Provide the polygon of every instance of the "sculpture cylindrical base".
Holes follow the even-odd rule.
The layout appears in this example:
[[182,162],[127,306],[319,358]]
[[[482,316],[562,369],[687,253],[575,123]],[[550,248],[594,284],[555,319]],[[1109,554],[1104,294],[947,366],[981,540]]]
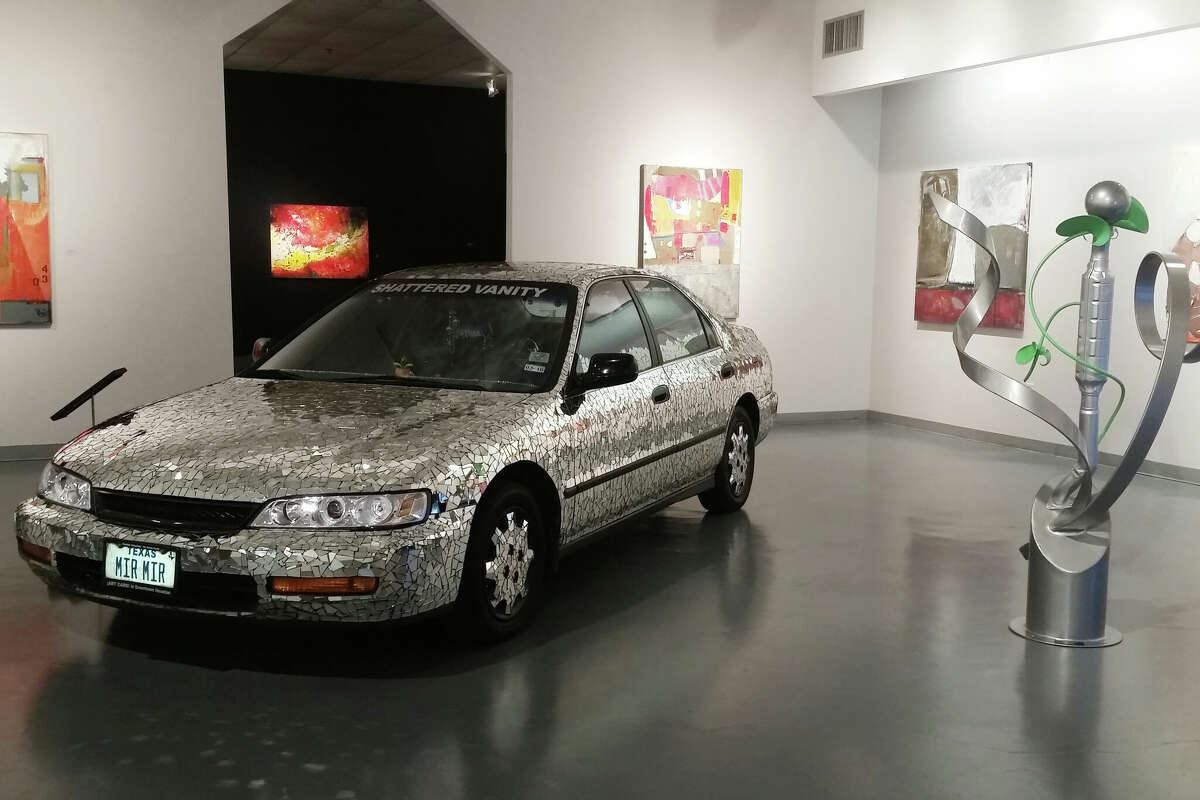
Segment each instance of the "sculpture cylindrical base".
[[1037,642],[1067,647],[1105,647],[1121,642],[1121,634],[1106,624],[1109,551],[1111,524],[1107,519],[1094,529],[1080,532],[1057,532],[1050,527],[1055,514],[1046,504],[1051,492],[1048,484],[1039,492],[1031,513],[1031,533],[1028,551],[1028,579],[1026,616],[1012,621],[1010,628],[1014,633]]
[[1062,639],[1032,631],[1026,626],[1026,617],[1017,617],[1010,622],[1009,629],[1019,636],[1036,642],[1063,647],[1073,647],[1084,648],[1107,647],[1120,643],[1123,638],[1121,632],[1110,626],[1105,626],[1105,634],[1098,639],[1078,640]]

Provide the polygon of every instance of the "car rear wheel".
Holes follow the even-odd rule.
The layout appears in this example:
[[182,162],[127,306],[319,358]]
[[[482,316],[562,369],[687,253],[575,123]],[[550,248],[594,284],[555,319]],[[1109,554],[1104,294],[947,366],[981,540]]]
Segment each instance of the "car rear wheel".
[[540,509],[532,494],[522,486],[513,483],[490,487],[476,511],[465,560],[456,611],[461,627],[475,640],[494,641],[507,637],[521,628],[534,613],[541,598],[549,552],[545,523]]
[[748,498],[753,482],[755,458],[755,432],[749,414],[739,406],[734,409],[724,440],[721,459],[716,469],[714,488],[700,494],[698,499],[705,508],[716,513],[728,513],[741,508]]

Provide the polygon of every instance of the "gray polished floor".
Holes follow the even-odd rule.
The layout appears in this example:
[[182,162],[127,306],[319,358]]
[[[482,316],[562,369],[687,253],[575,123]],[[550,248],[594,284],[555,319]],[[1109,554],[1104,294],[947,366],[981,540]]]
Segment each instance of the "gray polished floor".
[[[1200,488],[1140,477],[1116,509],[1110,619],[1127,638],[1111,651],[1068,651],[1024,642],[1007,632],[1007,620],[1023,611],[1025,519],[1034,490],[1066,463],[1055,458],[879,424],[851,423],[779,429],[760,450],[753,500],[742,515],[710,519],[690,500],[581,551],[562,565],[551,603],[526,635],[489,650],[459,648],[433,624],[401,630],[283,629],[146,619],[49,594],[19,563],[10,537],[0,560],[0,796],[47,798],[282,798],[945,797],[1195,797],[1200,778]],[[39,464],[0,464],[0,506],[7,508],[31,491]]]

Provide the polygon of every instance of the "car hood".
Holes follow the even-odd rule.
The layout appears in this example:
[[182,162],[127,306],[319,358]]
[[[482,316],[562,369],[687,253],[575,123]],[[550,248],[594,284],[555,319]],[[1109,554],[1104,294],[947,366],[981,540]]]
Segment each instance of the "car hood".
[[90,480],[96,488],[192,497],[261,502],[269,498],[309,492],[348,492],[427,486],[471,469],[470,463],[456,465],[454,456],[504,436],[506,421],[520,416],[519,406],[531,395],[384,385],[233,378],[119,415],[100,424],[59,450],[54,461]]

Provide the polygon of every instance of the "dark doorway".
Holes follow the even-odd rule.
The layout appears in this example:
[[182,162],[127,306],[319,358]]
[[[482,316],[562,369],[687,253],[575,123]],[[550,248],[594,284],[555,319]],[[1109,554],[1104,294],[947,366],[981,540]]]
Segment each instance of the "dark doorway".
[[[441,263],[503,260],[506,248],[506,156],[505,101],[489,97],[485,89],[435,86],[227,69],[225,75],[233,341],[236,368],[247,366],[253,341],[260,336],[281,337],[370,278],[398,269]],[[361,279],[279,278],[271,275],[270,206],[284,203],[365,207],[369,225],[369,276]]]

